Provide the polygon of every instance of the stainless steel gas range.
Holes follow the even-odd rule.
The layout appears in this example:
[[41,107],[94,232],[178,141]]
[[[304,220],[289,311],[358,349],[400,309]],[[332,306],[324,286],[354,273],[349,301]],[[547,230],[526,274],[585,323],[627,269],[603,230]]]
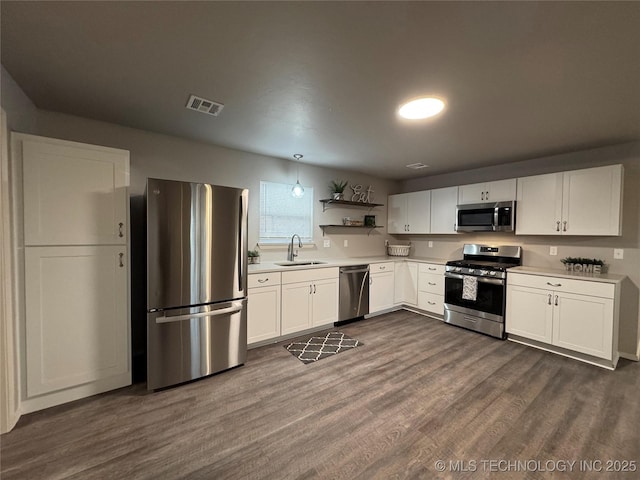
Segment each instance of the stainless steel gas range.
[[444,320],[448,323],[483,333],[501,339],[506,338],[504,325],[505,321],[506,284],[507,270],[511,267],[521,265],[522,251],[520,246],[494,246],[474,244],[465,244],[463,250],[463,259],[447,262],[445,269],[445,287]]

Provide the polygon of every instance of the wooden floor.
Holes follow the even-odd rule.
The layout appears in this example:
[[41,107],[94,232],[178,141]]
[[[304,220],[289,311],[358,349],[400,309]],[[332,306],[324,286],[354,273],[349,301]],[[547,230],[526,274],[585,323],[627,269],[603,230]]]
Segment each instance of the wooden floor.
[[[500,341],[407,312],[401,311],[338,328],[365,345],[305,366],[279,344],[250,350],[246,366],[176,388],[149,395],[142,384],[21,417],[16,429],[1,437],[1,479],[274,479],[317,478],[327,479],[452,478],[638,478],[640,473],[605,473],[605,468],[620,469],[624,464],[605,463],[611,461],[640,461],[640,364],[622,360],[615,373],[514,343]],[[568,468],[573,460],[573,473],[549,473],[550,468]],[[589,461],[595,472],[585,474],[579,461]],[[436,460],[444,461],[444,472],[438,472]],[[498,460],[512,461],[512,467]]]

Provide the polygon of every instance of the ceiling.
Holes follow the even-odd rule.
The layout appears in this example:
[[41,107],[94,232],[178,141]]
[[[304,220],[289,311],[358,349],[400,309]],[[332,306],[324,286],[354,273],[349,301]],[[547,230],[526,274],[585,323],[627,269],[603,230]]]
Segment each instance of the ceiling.
[[[400,179],[462,170],[640,139],[640,2],[464,2],[15,2],[1,1],[1,63],[38,108],[81,116],[282,158],[301,152],[305,163],[351,169],[387,178]],[[446,99],[447,109],[437,117],[420,121],[401,121],[395,112],[402,101],[430,93]],[[225,104],[218,118],[184,109],[191,93]],[[419,161],[431,167],[411,171],[404,166]]]

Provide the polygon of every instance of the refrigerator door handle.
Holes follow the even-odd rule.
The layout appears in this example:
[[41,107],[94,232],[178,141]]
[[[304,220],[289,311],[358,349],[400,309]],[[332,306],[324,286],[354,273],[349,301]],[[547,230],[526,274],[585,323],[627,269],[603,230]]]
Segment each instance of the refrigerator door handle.
[[239,285],[238,284],[239,291],[243,292],[245,269],[245,262],[247,262],[247,253],[245,248],[246,244],[246,212],[245,207],[246,195],[240,195],[240,202],[239,220],[238,228],[239,226],[238,245],[238,263],[239,273],[238,277]]
[[241,305],[236,305],[229,307],[212,311],[192,314],[188,314],[172,316],[165,316],[156,318],[156,323],[168,323],[172,322],[192,319],[197,318],[217,316],[236,313],[241,311],[244,307]]

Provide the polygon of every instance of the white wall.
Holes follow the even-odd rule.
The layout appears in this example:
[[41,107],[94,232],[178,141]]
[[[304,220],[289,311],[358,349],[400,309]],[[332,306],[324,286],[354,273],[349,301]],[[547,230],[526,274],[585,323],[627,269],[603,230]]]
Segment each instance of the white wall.
[[[638,291],[640,284],[640,141],[619,145],[541,158],[467,171],[408,180],[402,183],[400,191],[406,192],[518,177],[620,163],[624,165],[623,228],[621,237],[519,236],[512,234],[493,234],[476,233],[453,235],[431,235],[411,236],[415,255],[440,258],[461,258],[463,243],[485,243],[519,245],[523,247],[523,261],[525,265],[547,268],[563,268],[559,260],[568,256],[598,258],[604,260],[609,266],[609,272],[628,276],[631,288],[626,289],[628,293],[621,317],[619,349],[629,356],[637,355],[640,342],[640,309],[638,305]],[[624,260],[618,260],[613,258],[613,248],[624,248]],[[549,246],[558,246],[558,256],[549,256]],[[428,241],[433,241],[433,248],[428,248]],[[396,236],[406,240],[405,236]]]

